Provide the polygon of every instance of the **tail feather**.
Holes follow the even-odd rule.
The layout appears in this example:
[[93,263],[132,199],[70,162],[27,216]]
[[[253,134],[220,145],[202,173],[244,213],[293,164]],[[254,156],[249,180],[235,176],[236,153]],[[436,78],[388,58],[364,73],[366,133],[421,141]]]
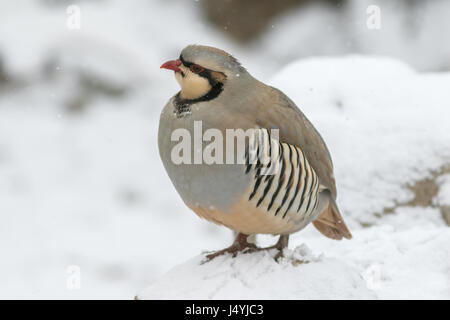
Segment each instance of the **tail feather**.
[[330,194],[328,204],[321,214],[312,222],[315,227],[325,236],[336,240],[340,240],[344,237],[348,239],[352,239],[352,235],[346,225],[340,213],[335,201]]

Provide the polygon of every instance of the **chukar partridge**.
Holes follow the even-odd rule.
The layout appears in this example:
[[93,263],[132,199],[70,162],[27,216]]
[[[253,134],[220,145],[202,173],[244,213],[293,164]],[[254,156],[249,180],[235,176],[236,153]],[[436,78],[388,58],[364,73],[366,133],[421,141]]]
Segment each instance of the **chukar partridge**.
[[[331,157],[326,145],[317,130],[291,100],[279,90],[257,80],[231,55],[217,48],[197,45],[190,45],[183,49],[178,59],[164,63],[161,68],[173,70],[182,90],[171,98],[162,111],[160,118],[158,137],[159,152],[165,168],[175,188],[186,205],[202,218],[227,227],[239,233],[230,247],[206,256],[210,259],[225,253],[235,254],[240,251],[261,250],[247,241],[247,236],[255,234],[267,234],[280,235],[277,244],[270,248],[278,249],[277,258],[282,255],[282,250],[287,246],[289,235],[302,229],[311,222],[324,235],[333,239],[351,238],[351,234],[345,224],[336,203],[336,189]],[[213,138],[202,139],[197,146],[194,140],[209,129],[226,137],[228,129],[255,129],[255,134],[268,148],[278,168],[271,174],[262,174],[263,166],[260,161],[249,161],[249,142],[247,142],[244,162],[213,162],[195,161],[196,156],[208,147]],[[191,149],[178,153],[190,161],[174,161],[174,156],[182,138],[193,141]],[[224,148],[217,153],[237,153],[236,148]],[[278,129],[278,139],[274,139],[269,135],[273,129]],[[192,135],[184,136],[178,132],[187,132]]]

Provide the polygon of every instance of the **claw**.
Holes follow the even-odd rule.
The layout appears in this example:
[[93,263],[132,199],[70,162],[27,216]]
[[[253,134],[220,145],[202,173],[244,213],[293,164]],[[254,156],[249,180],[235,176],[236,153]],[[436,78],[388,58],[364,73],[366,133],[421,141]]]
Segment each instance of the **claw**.
[[217,257],[228,253],[232,255],[233,259],[240,252],[245,252],[246,249],[250,250],[258,248],[253,244],[247,241],[248,235],[243,234],[239,233],[236,238],[233,244],[229,247],[219,251],[213,253],[206,256],[207,261],[209,261]]
[[259,251],[277,249],[278,251],[274,258],[278,262],[279,258],[283,257],[283,249],[287,247],[289,235],[280,235],[278,242],[274,245],[269,247],[263,248],[258,248],[255,244],[247,242],[248,235],[243,234],[239,233],[236,238],[233,244],[229,247],[224,249],[207,255],[205,263],[215,258],[222,255],[227,254],[231,254],[233,258],[236,257],[239,252],[246,253],[251,253]]

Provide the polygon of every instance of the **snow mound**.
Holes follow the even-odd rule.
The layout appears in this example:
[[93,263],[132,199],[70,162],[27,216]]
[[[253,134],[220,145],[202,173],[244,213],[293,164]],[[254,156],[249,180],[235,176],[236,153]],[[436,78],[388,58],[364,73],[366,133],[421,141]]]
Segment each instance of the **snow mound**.
[[341,260],[333,258],[326,258],[321,255],[315,257],[306,245],[301,245],[292,250],[286,250],[285,256],[278,264],[272,257],[272,252],[261,252],[249,254],[241,254],[234,258],[227,256],[219,257],[206,263],[203,255],[198,256],[181,265],[174,268],[158,281],[138,295],[137,299],[283,299],[339,299],[374,298],[375,296],[366,286],[363,278],[355,269]]
[[350,241],[334,242],[324,238],[316,233],[313,238],[308,238],[308,243],[319,250],[323,250],[327,253],[314,252],[303,243],[292,250],[285,250],[285,257],[277,263],[273,258],[274,251],[245,254],[240,254],[236,257],[222,256],[206,263],[202,254],[174,268],[150,286],[137,295],[136,299],[446,299],[450,298],[448,270],[450,270],[450,233],[448,227],[427,224],[401,229],[386,225],[354,231],[354,238]]

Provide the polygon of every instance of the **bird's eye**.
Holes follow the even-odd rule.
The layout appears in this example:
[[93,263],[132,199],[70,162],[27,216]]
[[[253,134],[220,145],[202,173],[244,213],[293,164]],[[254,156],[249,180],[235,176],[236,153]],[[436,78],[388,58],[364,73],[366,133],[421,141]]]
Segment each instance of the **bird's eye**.
[[204,70],[203,67],[202,67],[199,65],[194,64],[190,66],[190,70],[195,73],[197,74],[202,72]]

